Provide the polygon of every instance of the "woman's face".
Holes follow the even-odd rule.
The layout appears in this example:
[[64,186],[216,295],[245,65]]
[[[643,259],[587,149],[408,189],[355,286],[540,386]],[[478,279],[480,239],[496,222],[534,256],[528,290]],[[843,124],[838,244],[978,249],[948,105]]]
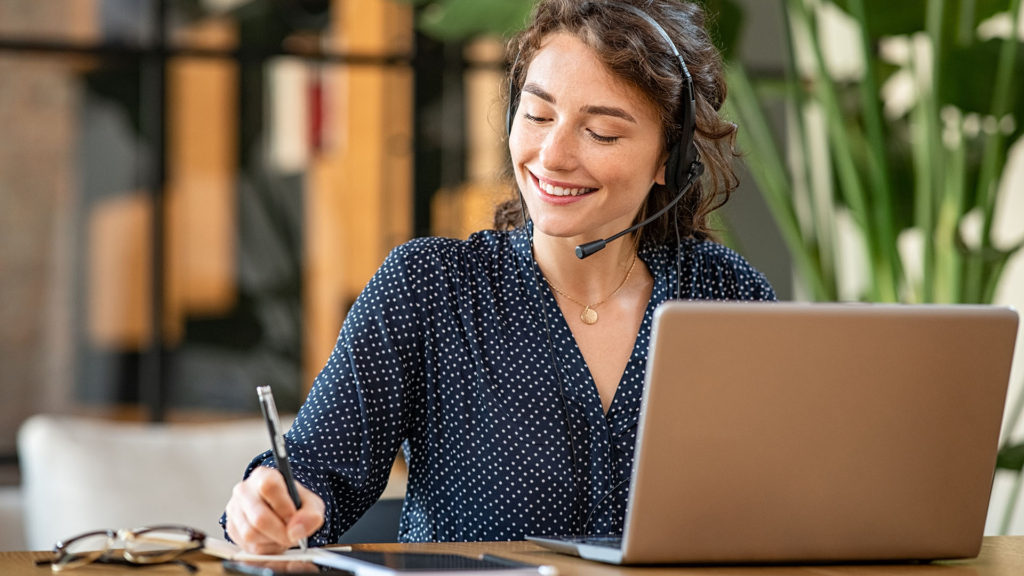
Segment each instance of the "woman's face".
[[652,185],[664,182],[664,148],[659,116],[653,104],[635,87],[612,75],[590,48],[568,33],[555,33],[546,38],[528,68],[509,141],[510,151],[516,179],[535,225],[535,233],[570,239],[576,244],[608,236],[631,225]]

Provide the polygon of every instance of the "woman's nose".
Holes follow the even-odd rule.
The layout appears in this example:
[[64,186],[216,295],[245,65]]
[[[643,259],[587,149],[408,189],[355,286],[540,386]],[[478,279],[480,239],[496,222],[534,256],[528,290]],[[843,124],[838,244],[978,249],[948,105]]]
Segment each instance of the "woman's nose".
[[567,170],[573,168],[577,160],[577,152],[572,131],[562,126],[554,126],[547,134],[542,144],[540,158],[543,166],[549,170]]

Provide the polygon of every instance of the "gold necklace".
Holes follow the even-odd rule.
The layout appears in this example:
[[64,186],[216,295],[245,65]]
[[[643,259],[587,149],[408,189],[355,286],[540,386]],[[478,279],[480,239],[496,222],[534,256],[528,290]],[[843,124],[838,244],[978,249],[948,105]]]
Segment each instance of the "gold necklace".
[[545,279],[549,286],[558,294],[579,305],[585,307],[580,314],[580,318],[583,323],[587,325],[594,325],[599,319],[598,314],[595,308],[606,302],[616,294],[625,284],[628,280],[635,266],[637,258],[636,252],[634,252],[632,263],[623,279],[620,283],[610,294],[600,301],[593,304],[588,304],[574,298],[557,287],[551,281],[546,278]]

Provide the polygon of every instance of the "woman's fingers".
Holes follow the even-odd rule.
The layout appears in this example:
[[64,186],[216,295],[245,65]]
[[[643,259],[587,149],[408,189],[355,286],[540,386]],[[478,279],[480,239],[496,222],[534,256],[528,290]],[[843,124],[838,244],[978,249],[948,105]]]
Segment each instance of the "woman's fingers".
[[297,542],[300,538],[309,536],[314,533],[323,525],[325,506],[323,501],[318,495],[299,483],[298,489],[303,506],[291,516],[287,522],[288,535],[292,542]]
[[310,490],[299,487],[310,495],[302,497],[310,500],[310,513],[297,515],[295,507],[290,498],[282,476],[275,468],[259,467],[245,480],[236,485],[226,508],[228,535],[247,552],[263,554],[278,553],[293,545],[297,539],[289,536],[289,531],[297,532],[312,527],[305,535],[313,533],[323,523],[323,502]]

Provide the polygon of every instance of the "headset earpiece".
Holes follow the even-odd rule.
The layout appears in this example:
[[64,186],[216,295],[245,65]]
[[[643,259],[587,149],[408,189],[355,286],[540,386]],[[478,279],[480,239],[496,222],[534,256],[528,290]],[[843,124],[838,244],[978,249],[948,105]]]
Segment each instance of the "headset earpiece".
[[[696,164],[699,164],[699,154],[694,141],[695,129],[695,103],[691,96],[688,102],[682,103],[683,111],[681,138],[671,145],[667,158],[665,175],[667,188],[672,191],[678,191],[689,181],[691,173],[697,168]],[[686,79],[685,94],[692,95],[692,87],[688,73]]]
[[668,154],[665,171],[665,177],[666,187],[672,190],[677,190],[686,182],[685,174],[681,173],[683,166],[681,160],[680,142],[676,142],[671,147]]

